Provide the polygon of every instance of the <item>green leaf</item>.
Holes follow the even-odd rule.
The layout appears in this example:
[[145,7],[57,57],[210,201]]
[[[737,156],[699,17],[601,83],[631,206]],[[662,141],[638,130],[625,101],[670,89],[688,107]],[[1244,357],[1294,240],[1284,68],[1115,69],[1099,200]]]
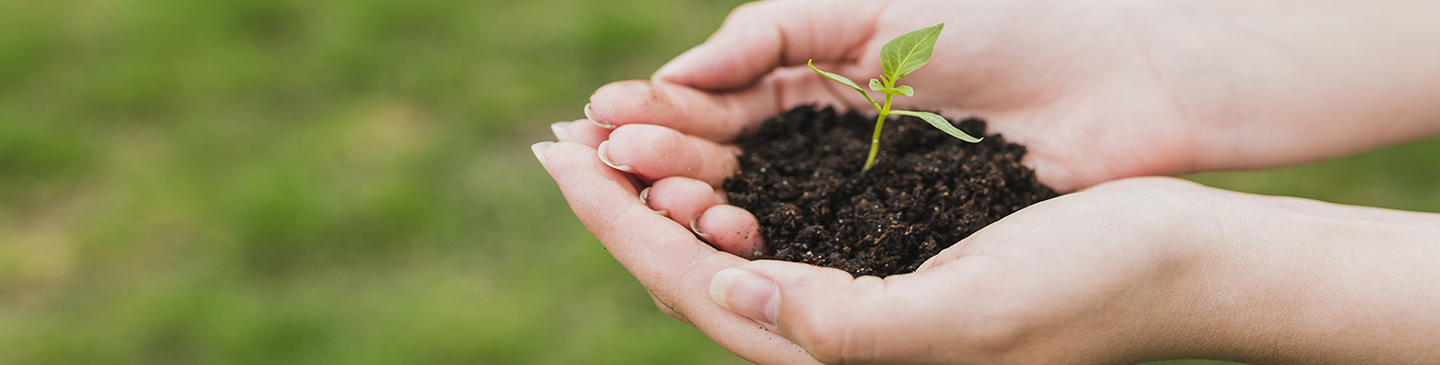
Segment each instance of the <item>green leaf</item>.
[[813,60],[807,61],[807,65],[815,72],[832,80],[839,82],[856,90],[864,94],[866,94],[864,90],[851,80],[843,76],[836,74],[820,70],[813,66]]
[[880,80],[874,79],[870,79],[869,88],[874,91],[892,95],[903,95],[908,97],[913,96],[914,92],[912,87],[903,85],[896,88],[888,88],[883,85]]
[[936,25],[910,32],[893,39],[882,46],[880,54],[885,76],[892,80],[898,80],[927,64],[933,53],[934,48],[943,27],[944,22]]
[[895,95],[912,96],[914,91],[909,89],[895,88],[883,88],[877,91],[891,95]]
[[895,89],[900,94],[911,98],[914,94],[913,87],[906,85],[901,85]]
[[972,143],[979,143],[983,138],[978,138],[971,136],[960,130],[953,125],[948,120],[937,114],[926,112],[922,112],[899,110],[889,112],[890,114],[911,116],[921,118],[933,126],[956,138]]

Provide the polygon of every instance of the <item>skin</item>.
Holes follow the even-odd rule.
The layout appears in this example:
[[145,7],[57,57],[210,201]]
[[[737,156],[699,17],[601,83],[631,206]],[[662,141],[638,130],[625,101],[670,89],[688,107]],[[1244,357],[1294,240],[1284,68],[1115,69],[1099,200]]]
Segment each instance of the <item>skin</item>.
[[[650,80],[607,84],[593,95],[584,120],[557,126],[560,143],[536,151],[581,220],[648,289],[664,312],[695,325],[722,346],[757,363],[1121,363],[1183,357],[1215,358],[1260,363],[1423,363],[1440,355],[1440,264],[1440,216],[1222,192],[1171,179],[1127,177],[1276,166],[1311,161],[1440,134],[1440,46],[1440,30],[1433,19],[1440,6],[1432,2],[1062,1],[791,1],[751,3],[737,10],[710,40],[666,65]],[[900,107],[987,118],[993,129],[1031,148],[1026,161],[1046,184],[1074,193],[1024,209],[946,250],[912,275],[854,278],[837,270],[745,258],[762,244],[749,213],[727,205],[715,187],[734,167],[734,149],[724,145],[771,114],[805,103],[867,108],[855,92],[810,73],[804,62],[859,80],[877,75],[879,45],[913,27],[947,22],[931,63],[905,80],[917,93]]]
[[[1257,5],[1252,1],[1141,2],[1109,1],[853,1],[771,1],[748,4],[736,10],[711,39],[664,66],[651,81],[625,81],[606,85],[592,94],[589,117],[609,125],[651,124],[677,130],[696,139],[726,143],[770,116],[795,106],[814,103],[866,110],[869,106],[854,91],[810,72],[803,64],[813,58],[817,66],[857,80],[879,75],[878,49],[884,42],[917,26],[946,22],[931,63],[901,82],[915,87],[916,97],[897,99],[897,108],[941,111],[948,116],[976,115],[990,121],[993,129],[1029,147],[1028,164],[1036,169],[1043,182],[1064,192],[1123,177],[1273,167],[1334,157],[1440,133],[1440,103],[1429,102],[1440,93],[1440,47],[1417,46],[1440,43],[1440,31],[1430,15],[1440,12],[1440,4],[1357,1],[1353,4],[1270,3]],[[636,136],[610,145],[613,159],[631,165],[644,164],[656,155],[643,144],[664,138]],[[698,160],[664,162],[689,166],[714,165]],[[871,21],[857,21],[852,14],[878,14]],[[1382,120],[1386,128],[1358,129]]]
[[[668,314],[692,324],[735,354],[761,364],[838,363],[1131,363],[1174,358],[1210,358],[1259,363],[1302,364],[1427,363],[1440,354],[1440,291],[1433,284],[1440,276],[1434,257],[1440,257],[1440,216],[1337,205],[1300,199],[1256,196],[1213,189],[1170,178],[1133,178],[1108,183],[1029,207],[986,228],[935,257],[914,274],[855,278],[839,270],[780,261],[748,261],[705,244],[683,226],[649,209],[623,175],[600,162],[592,149],[578,143],[560,142],[544,151],[544,162],[580,218],[619,261],[636,276]],[[725,269],[742,273],[717,289],[714,283]]]

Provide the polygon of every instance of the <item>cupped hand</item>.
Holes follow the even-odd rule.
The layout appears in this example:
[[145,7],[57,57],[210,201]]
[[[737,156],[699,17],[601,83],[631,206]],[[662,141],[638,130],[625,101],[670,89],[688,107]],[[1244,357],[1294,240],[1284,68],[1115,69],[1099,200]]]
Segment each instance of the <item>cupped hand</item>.
[[720,183],[737,168],[735,148],[727,144],[768,118],[795,106],[815,103],[865,111],[870,106],[862,96],[809,70],[804,64],[813,58],[820,67],[861,81],[879,74],[878,49],[896,35],[939,22],[947,22],[930,63],[900,82],[915,87],[915,98],[898,98],[896,108],[938,110],[952,118],[978,115],[991,121],[991,129],[1029,147],[1024,163],[1036,169],[1040,181],[1062,192],[1128,176],[1191,172],[1202,136],[1190,120],[1183,117],[1157,79],[1123,9],[1105,4],[1078,6],[1052,1],[990,2],[781,0],[752,3],[737,9],[708,41],[676,58],[656,73],[652,81],[623,81],[596,90],[584,111],[588,119],[556,125],[557,137],[595,147],[604,163],[654,185],[645,192],[650,205],[719,247],[760,246],[754,217],[725,203]]
[[[1407,213],[1225,192],[1166,177],[1118,180],[1037,204],[996,222],[934,257],[913,274],[855,278],[840,270],[779,261],[753,261],[713,248],[695,237],[687,227],[642,202],[640,184],[602,162],[594,149],[579,143],[537,144],[537,153],[581,221],[643,285],[665,313],[692,324],[722,346],[747,359],[764,364],[836,363],[1131,363],[1170,358],[1210,358],[1273,363],[1421,363],[1440,355],[1440,308],[1433,299],[1440,294],[1431,284],[1440,278],[1432,257],[1440,257],[1440,219],[1432,214]],[[695,180],[689,188],[707,188]]]
[[1196,201],[1216,200],[1209,189],[1173,179],[1152,178],[1118,181],[1038,204],[994,223],[926,262],[916,273],[886,277],[854,277],[840,270],[779,261],[757,261],[719,272],[710,285],[714,300],[795,342],[823,363],[1095,363],[1135,363],[1177,357],[1215,357],[1206,351],[1221,345],[1206,336],[1203,312],[1185,305],[1205,294],[1204,276],[1218,264],[1212,243],[1216,232],[1203,229],[1204,211]]
[[[941,111],[952,118],[974,115],[990,120],[991,129],[1029,147],[1024,163],[1034,168],[1040,181],[1063,193],[1122,177],[1278,166],[1327,158],[1440,133],[1440,70],[1437,49],[1418,45],[1440,42],[1440,26],[1428,26],[1440,3],[1345,1],[1346,6],[1300,3],[1248,2],[1134,2],[1033,0],[1011,1],[949,1],[775,0],[748,4],[736,10],[709,40],[665,65],[650,81],[624,81],[605,86],[592,95],[585,122],[558,126],[559,133],[598,149],[610,164],[647,182],[676,178],[699,180],[714,187],[735,168],[734,149],[725,145],[766,118],[794,106],[815,103],[864,110],[869,107],[854,91],[814,74],[802,65],[811,58],[822,68],[862,81],[879,73],[878,48],[895,35],[940,22],[947,23],[931,63],[900,82],[915,87],[916,98],[898,98],[899,108]],[[699,232],[726,232],[753,225],[753,219],[718,200],[715,208],[726,212],[721,219],[670,215],[680,223],[695,221]],[[656,187],[650,194],[670,201],[680,193]],[[701,235],[724,247],[726,238]],[[753,234],[731,234],[749,240]]]
[[[623,266],[641,282],[665,313],[695,326],[722,346],[747,359],[764,364],[833,363],[1019,363],[1132,361],[1173,354],[1196,337],[1167,331],[1188,323],[1155,321],[1166,318],[1186,319],[1173,304],[1175,299],[1189,299],[1179,288],[1206,264],[1205,256],[1181,225],[1188,224],[1174,204],[1203,189],[1188,183],[1166,180],[1138,180],[1069,195],[1028,208],[997,223],[937,256],[913,274],[855,278],[840,270],[776,261],[753,261],[713,248],[693,235],[691,229],[642,201],[640,184],[607,165],[592,148],[575,142],[536,145],[537,154],[582,222]],[[708,189],[708,184],[681,180],[692,189]]]
[[[736,167],[730,142],[773,114],[809,102],[865,110],[864,98],[803,68],[808,58],[824,69],[861,81],[880,72],[876,53],[883,42],[906,31],[940,22],[948,23],[931,63],[900,83],[915,87],[917,97],[897,100],[900,108],[939,111],[952,118],[974,115],[990,120],[992,129],[1030,147],[1026,162],[1044,182],[1063,193],[1130,176],[1263,167],[1318,159],[1436,133],[1435,68],[1379,64],[1343,55],[1388,54],[1375,60],[1416,59],[1393,49],[1430,50],[1365,39],[1419,39],[1397,27],[1377,37],[1336,37],[1353,31],[1305,17],[1285,18],[1292,10],[1227,2],[1244,18],[1204,5],[1157,10],[1159,3],[1039,1],[988,2],[780,0],[750,4],[736,11],[710,40],[668,64],[650,80],[610,84],[593,94],[584,120],[555,126],[561,142],[540,154],[581,220],[649,290],[662,310],[692,324],[735,353],[759,363],[844,362],[922,362],[1067,363],[1140,361],[1174,357],[1211,357],[1246,361],[1423,363],[1437,343],[1415,339],[1440,338],[1434,291],[1418,290],[1440,278],[1424,258],[1440,256],[1433,243],[1435,218],[1245,196],[1164,180],[1127,180],[1082,191],[1028,208],[987,228],[931,260],[918,273],[879,279],[792,263],[746,260],[761,244],[748,213],[725,204],[717,184]],[[1357,13],[1353,23],[1393,22],[1396,8]],[[1394,120],[1386,127],[1358,135],[1348,132],[1364,120]],[[1360,77],[1335,70],[1374,70]]]
[[[932,62],[900,82],[915,87],[915,98],[897,98],[898,108],[940,111],[951,118],[978,116],[991,121],[991,129],[1030,147],[1025,163],[1036,169],[1041,182],[1063,192],[1129,176],[1168,175],[1211,170],[1265,168],[1317,160],[1439,134],[1440,52],[1426,46],[1440,41],[1440,24],[1432,21],[1440,3],[1351,1],[1327,4],[1297,2],[1162,2],[1023,0],[1019,1],[853,0],[776,0],[750,3],[737,9],[709,40],[669,62],[648,81],[624,81],[605,86],[593,94],[586,115],[606,127],[570,125],[572,135],[597,147],[614,127],[636,124],[662,125],[696,139],[725,144],[780,111],[811,102],[865,111],[870,107],[852,90],[812,73],[803,65],[812,58],[822,68],[860,81],[879,75],[878,49],[893,36],[945,21]],[[616,140],[610,157],[645,173],[676,169],[662,164],[725,169],[724,150],[695,156],[718,156],[716,161],[673,159],[658,161],[637,152],[636,142]]]
[[1249,195],[1208,188],[1182,180],[1152,177],[1115,180],[1032,206],[992,224],[926,262],[914,274],[855,278],[840,270],[780,261],[756,261],[716,273],[709,290],[713,300],[789,339],[824,363],[913,363],[1118,364],[1182,358],[1205,358],[1257,363],[1302,364],[1424,364],[1440,353],[1440,290],[1429,284],[1440,278],[1434,259],[1440,256],[1440,215],[1345,206],[1300,199]]
[[[649,81],[621,81],[594,92],[586,116],[604,126],[571,126],[573,136],[597,144],[606,139],[610,160],[652,180],[679,175],[713,183],[733,170],[733,151],[723,146],[770,117],[795,106],[814,103],[874,113],[863,97],[853,90],[817,75],[804,66],[812,58],[819,67],[861,81],[880,75],[879,49],[887,40],[909,31],[942,22],[947,23],[929,64],[899,82],[914,87],[917,96],[896,98],[897,108],[937,110],[954,119],[977,115],[990,121],[993,130],[1030,148],[1026,163],[1036,169],[1041,181],[1063,192],[1122,177],[1190,172],[1203,137],[1177,107],[1155,73],[1125,9],[1099,2],[1020,1],[1014,2],[868,1],[775,0],[748,4],[736,10],[709,40],[668,63]],[[671,137],[694,152],[667,151],[655,145]],[[642,124],[666,127],[647,131],[626,131],[627,127]],[[625,136],[605,134],[612,128]]]

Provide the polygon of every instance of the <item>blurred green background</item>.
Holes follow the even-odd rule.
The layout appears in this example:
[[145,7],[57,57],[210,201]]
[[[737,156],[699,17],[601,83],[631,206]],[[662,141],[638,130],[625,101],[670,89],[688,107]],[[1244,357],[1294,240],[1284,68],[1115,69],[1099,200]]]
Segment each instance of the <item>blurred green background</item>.
[[[537,364],[743,364],[692,328],[658,313],[643,290],[577,222],[527,146],[550,137],[548,123],[576,118],[590,91],[609,81],[644,77],[670,57],[703,40],[740,1],[248,0],[0,0],[0,364],[146,363]],[[1315,165],[1261,173],[1208,174],[1195,180],[1245,191],[1302,196],[1346,203],[1429,211],[1440,208],[1440,143],[1429,141]]]

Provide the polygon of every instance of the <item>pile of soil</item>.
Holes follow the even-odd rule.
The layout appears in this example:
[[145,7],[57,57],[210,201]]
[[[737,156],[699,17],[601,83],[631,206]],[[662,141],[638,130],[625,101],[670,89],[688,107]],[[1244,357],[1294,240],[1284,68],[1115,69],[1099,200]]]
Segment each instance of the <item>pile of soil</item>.
[[986,122],[971,117],[955,125],[969,134],[986,138],[977,144],[962,142],[913,117],[892,118],[884,124],[879,155],[871,171],[860,173],[869,149],[874,119],[854,112],[839,114],[832,109],[801,106],[766,121],[759,130],[736,141],[745,152],[739,157],[740,171],[724,182],[730,204],[752,211],[758,220],[769,251],[761,257],[838,268],[855,275],[885,276],[912,272],[929,258],[989,224],[1024,207],[1057,196],[1056,192],[1037,181],[1033,171],[1019,164],[1027,149],[1006,141],[999,135],[985,135]]

